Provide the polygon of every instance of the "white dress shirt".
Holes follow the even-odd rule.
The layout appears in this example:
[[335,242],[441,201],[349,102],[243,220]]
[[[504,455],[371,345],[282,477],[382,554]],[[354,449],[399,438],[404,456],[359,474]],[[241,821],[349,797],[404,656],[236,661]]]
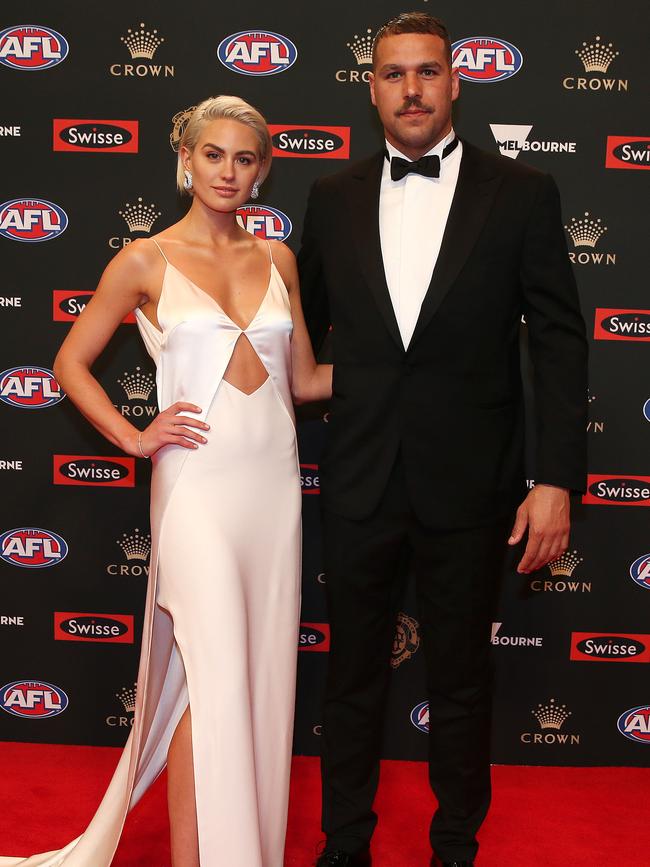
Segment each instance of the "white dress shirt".
[[[437,259],[457,182],[462,153],[462,142],[441,162],[440,178],[435,179],[412,173],[397,182],[391,179],[389,160],[384,160],[380,191],[379,214],[380,237],[385,276],[404,347],[408,348]],[[453,131],[426,154],[441,156],[445,147],[456,136]],[[386,141],[386,147],[390,157],[407,158]]]

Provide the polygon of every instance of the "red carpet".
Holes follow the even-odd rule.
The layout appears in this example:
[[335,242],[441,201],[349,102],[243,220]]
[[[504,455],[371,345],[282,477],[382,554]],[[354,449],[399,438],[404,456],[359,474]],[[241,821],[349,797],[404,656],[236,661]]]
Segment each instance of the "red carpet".
[[[650,865],[650,772],[640,768],[552,768],[495,766],[493,807],[481,835],[481,850],[476,867],[617,867]],[[64,845],[84,828],[103,792],[119,754],[118,749],[35,745],[6,743],[1,745],[3,834],[0,852],[4,855],[23,855],[33,851],[36,840],[40,852]],[[384,761],[377,807],[381,819],[373,841],[374,867],[428,867],[427,827],[433,800],[428,789],[424,764]],[[114,867],[169,867],[164,776],[160,778],[129,817]],[[286,867],[311,867],[319,839],[319,784],[317,759],[298,757],[294,759]]]

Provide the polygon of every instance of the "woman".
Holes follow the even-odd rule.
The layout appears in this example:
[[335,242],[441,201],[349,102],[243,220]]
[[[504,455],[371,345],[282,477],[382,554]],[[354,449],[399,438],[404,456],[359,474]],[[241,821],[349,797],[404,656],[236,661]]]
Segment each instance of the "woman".
[[[153,458],[151,502],[152,555],[133,730],[103,802],[85,833],[61,851],[6,863],[74,867],[109,867],[126,814],[167,763],[173,867],[282,867],[291,752],[300,585],[300,485],[292,402],[327,398],[331,392],[331,366],[316,365],[302,315],[294,256],[282,243],[257,240],[237,224],[235,211],[256,193],[270,168],[271,140],[262,115],[240,99],[222,96],[204,101],[196,108],[181,139],[177,183],[193,197],[187,216],[152,239],[137,240],[120,252],[106,268],[95,296],[69,334],[55,361],[56,378],[79,409],[109,441],[134,457]],[[89,370],[127,312],[134,309],[143,340],[157,367],[159,414],[142,433],[120,414]]]

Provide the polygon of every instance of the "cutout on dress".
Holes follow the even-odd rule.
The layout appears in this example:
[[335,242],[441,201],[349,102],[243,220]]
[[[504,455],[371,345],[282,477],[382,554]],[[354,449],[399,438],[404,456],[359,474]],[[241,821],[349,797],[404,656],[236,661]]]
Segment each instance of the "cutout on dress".
[[269,377],[268,371],[245,333],[243,331],[238,338],[226,369],[222,377],[224,381],[243,394],[249,396],[259,389]]

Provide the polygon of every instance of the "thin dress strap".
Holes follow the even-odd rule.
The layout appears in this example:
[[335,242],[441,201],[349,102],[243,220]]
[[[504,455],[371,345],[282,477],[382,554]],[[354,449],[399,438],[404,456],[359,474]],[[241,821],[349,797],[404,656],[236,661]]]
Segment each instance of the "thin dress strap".
[[269,251],[270,260],[272,265],[274,264],[272,252],[272,249],[269,241],[267,239],[266,241]]
[[162,256],[166,263],[169,264],[169,262],[160,245],[154,238],[150,238],[149,240],[150,240],[155,244]]

